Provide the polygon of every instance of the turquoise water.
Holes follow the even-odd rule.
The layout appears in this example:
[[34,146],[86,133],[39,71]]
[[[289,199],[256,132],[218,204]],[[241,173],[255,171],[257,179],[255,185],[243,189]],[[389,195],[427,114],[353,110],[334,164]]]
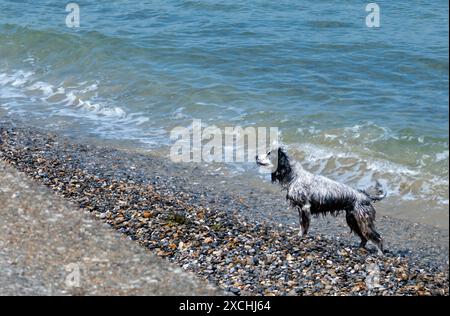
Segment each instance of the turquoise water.
[[220,126],[276,126],[282,131],[282,140],[307,168],[356,186],[366,186],[378,177],[388,186],[391,196],[401,203],[423,200],[432,208],[448,213],[448,122],[449,118],[448,61],[448,1],[378,1],[381,11],[381,29],[368,28],[365,24],[365,3],[360,1],[226,1],[80,1],[80,28],[68,28],[65,24],[65,1],[0,1],[0,110],[25,118],[39,125],[73,135],[82,135],[108,140],[126,141],[145,149],[170,144],[169,133],[176,126],[189,126],[193,119],[201,119],[205,124]]

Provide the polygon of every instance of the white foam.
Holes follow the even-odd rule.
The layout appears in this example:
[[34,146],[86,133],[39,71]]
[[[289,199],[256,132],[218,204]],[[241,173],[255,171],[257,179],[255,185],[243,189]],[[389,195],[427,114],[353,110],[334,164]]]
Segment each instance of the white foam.
[[81,90],[81,93],[85,93],[95,91],[98,89],[98,83],[93,83],[95,84],[92,84]]
[[40,90],[44,95],[45,96],[50,96],[54,94],[54,88],[56,88],[52,85],[41,81],[38,81],[27,87],[26,88],[26,89],[31,91]]
[[185,107],[180,107],[176,109],[173,113],[173,114],[172,118],[174,119],[178,119],[187,118],[187,116],[185,113],[184,115]]
[[[37,100],[41,100],[46,108],[46,113],[68,116],[81,120],[91,120],[96,122],[100,126],[95,126],[97,130],[111,131],[112,136],[119,138],[132,138],[141,140],[145,143],[155,143],[141,136],[142,132],[138,127],[150,119],[141,113],[128,113],[122,108],[115,105],[111,101],[98,100],[97,91],[100,83],[97,81],[93,83],[86,81],[69,85],[64,85],[64,83],[57,85],[41,80],[37,80],[35,73],[28,71],[18,70],[14,72],[0,72],[0,96],[2,99],[2,107],[6,109],[6,104],[28,102]],[[55,100],[51,98],[56,95],[60,95],[63,97]],[[19,106],[15,110],[17,113],[22,111]],[[22,102],[18,102],[18,98],[27,99]],[[7,109],[12,109],[9,105]],[[135,136],[131,135],[133,133],[137,134]]]
[[22,98],[26,96],[18,91],[15,89],[11,89],[8,87],[2,87],[0,90],[0,98],[5,99],[18,98]]
[[440,153],[436,153],[435,157],[435,161],[437,162],[445,160],[448,160],[449,158],[449,150],[445,150],[447,151],[444,151]]
[[5,73],[1,73],[0,76],[0,85],[4,86],[5,85],[10,85],[14,87],[18,87],[22,86],[29,81],[29,79],[33,74],[33,72],[19,70],[19,71],[16,72],[11,74]]

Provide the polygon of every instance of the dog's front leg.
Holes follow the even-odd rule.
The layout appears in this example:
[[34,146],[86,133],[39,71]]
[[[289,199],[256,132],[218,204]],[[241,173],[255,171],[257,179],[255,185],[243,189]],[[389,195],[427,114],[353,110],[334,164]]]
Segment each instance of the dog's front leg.
[[303,216],[302,214],[303,212],[301,207],[296,208],[298,209],[299,217],[299,223],[300,229],[298,235],[300,238],[303,237],[303,224],[302,222]]
[[299,217],[300,226],[299,237],[301,237],[305,236],[308,232],[311,216],[310,210],[311,204],[310,206],[309,202],[300,207],[298,207]]

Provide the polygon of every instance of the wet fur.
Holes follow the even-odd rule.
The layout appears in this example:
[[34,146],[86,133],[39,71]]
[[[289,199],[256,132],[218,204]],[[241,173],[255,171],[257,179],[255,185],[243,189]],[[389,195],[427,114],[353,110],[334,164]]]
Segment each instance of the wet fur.
[[271,176],[272,182],[278,182],[287,192],[286,197],[292,207],[298,210],[300,225],[300,236],[307,234],[310,224],[311,216],[325,215],[329,214],[336,215],[345,210],[346,216],[346,221],[352,232],[359,236],[361,240],[360,246],[365,248],[367,241],[372,241],[376,246],[381,254],[383,251],[383,240],[379,233],[375,230],[375,209],[371,203],[380,200],[387,195],[381,190],[381,186],[377,181],[377,195],[371,195],[364,191],[354,189],[344,184],[340,183],[319,175],[315,175],[303,169],[299,163],[289,158],[285,150],[280,147],[274,149],[263,157],[256,157],[258,165],[268,166],[268,160],[273,168]]

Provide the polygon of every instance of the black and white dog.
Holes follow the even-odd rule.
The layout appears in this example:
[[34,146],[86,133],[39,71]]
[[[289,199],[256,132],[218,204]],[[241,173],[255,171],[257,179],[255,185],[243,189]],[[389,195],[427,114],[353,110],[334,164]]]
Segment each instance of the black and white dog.
[[356,233],[361,239],[360,247],[365,247],[368,240],[372,241],[378,248],[379,253],[383,254],[383,240],[379,233],[375,230],[375,209],[371,203],[383,199],[386,195],[378,181],[376,187],[377,191],[377,195],[372,195],[362,190],[357,190],[348,186],[319,175],[315,175],[305,170],[300,164],[289,157],[284,149],[280,147],[275,147],[266,154],[260,156],[256,156],[256,163],[260,166],[271,168],[271,176],[272,182],[278,182],[288,192],[286,197],[290,205],[298,210],[300,222],[300,230],[299,237],[307,234],[310,223],[311,215],[325,215],[329,213],[336,215],[342,211],[346,211],[346,220],[352,232]]

